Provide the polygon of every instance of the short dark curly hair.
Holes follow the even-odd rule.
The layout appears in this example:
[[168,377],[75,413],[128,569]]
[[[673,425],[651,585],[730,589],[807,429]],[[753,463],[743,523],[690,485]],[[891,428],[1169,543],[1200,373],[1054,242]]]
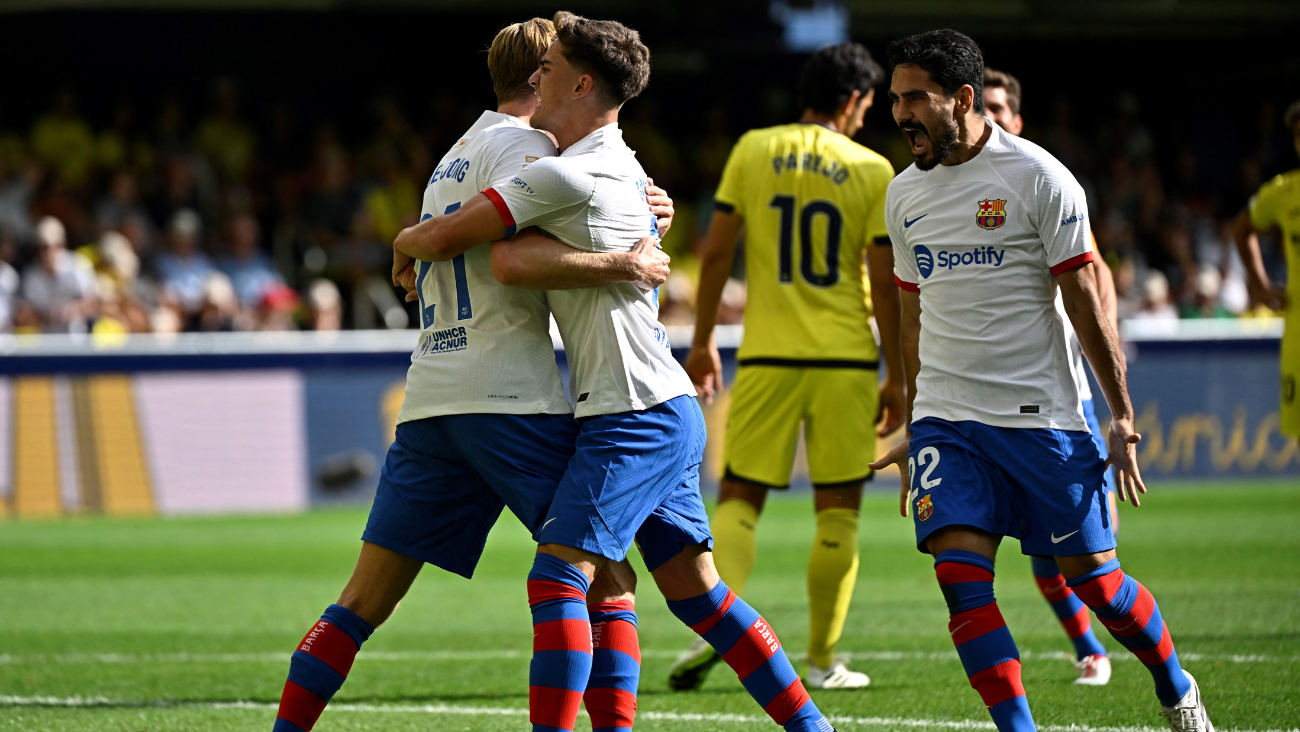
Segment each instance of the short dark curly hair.
[[884,79],[884,71],[874,59],[868,49],[856,42],[845,42],[821,48],[810,56],[802,67],[800,79],[800,99],[802,108],[825,114],[833,113],[850,98],[854,91],[865,93]]
[[650,50],[641,42],[638,32],[615,21],[589,19],[564,11],[556,12],[553,20],[558,40],[563,46],[563,54],[568,61],[598,79],[597,91],[618,106],[642,93],[648,84],[650,76]]
[[1296,133],[1296,127],[1300,122],[1300,99],[1289,105],[1284,114],[1284,122],[1288,130],[1294,134]]
[[907,64],[915,65],[929,73],[934,81],[942,87],[946,95],[952,97],[963,85],[970,85],[974,91],[974,108],[977,113],[984,113],[983,90],[983,76],[984,62],[980,47],[969,37],[951,28],[924,32],[893,41],[888,45],[888,61],[891,74],[896,67]]

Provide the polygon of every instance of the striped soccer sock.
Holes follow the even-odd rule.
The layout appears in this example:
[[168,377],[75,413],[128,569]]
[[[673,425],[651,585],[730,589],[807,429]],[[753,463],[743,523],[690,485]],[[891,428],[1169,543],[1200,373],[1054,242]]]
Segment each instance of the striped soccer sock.
[[637,631],[637,616],[631,599],[613,602],[588,605],[593,650],[590,677],[583,699],[592,722],[593,732],[630,732],[635,718],[641,659]]
[[1031,732],[1036,729],[1026,698],[1022,680],[1018,650],[999,610],[993,591],[994,568],[993,561],[977,553],[960,550],[948,550],[935,555],[936,574],[950,613],[949,631],[971,685],[980,695],[1000,732]]
[[1099,655],[1106,655],[1106,651],[1092,631],[1089,610],[1068,586],[1054,559],[1034,556],[1031,560],[1035,580],[1043,596],[1048,602],[1074,646],[1077,659],[1081,660],[1088,656]]
[[788,732],[830,732],[831,726],[812,701],[785,654],[775,633],[762,617],[729,589],[724,582],[720,581],[710,592],[696,597],[667,603],[674,615],[707,641],[736,672],[745,688],[774,721]]
[[1123,572],[1117,559],[1113,559],[1096,569],[1066,582],[1083,602],[1093,609],[1099,620],[1117,641],[1133,653],[1148,669],[1154,678],[1157,697],[1164,706],[1172,707],[1187,693],[1191,685],[1181,668],[1172,640],[1153,597],[1146,588]]
[[586,602],[589,581],[583,573],[568,563],[552,555],[539,553],[528,576],[527,587],[534,628],[533,649],[529,678],[529,707],[533,732],[572,732],[592,668],[592,637]]
[[328,608],[299,644],[291,658],[289,675],[284,687],[273,732],[307,732],[311,730],[327,704],[344,682],[358,651],[374,630],[368,623],[347,608],[334,604]]

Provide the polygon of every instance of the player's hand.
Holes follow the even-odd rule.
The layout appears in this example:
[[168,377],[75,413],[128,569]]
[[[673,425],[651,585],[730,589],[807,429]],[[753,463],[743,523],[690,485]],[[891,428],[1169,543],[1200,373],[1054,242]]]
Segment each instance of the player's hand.
[[693,346],[688,354],[684,364],[684,368],[698,392],[704,399],[706,404],[712,404],[715,396],[721,391],[723,385],[721,357],[715,343],[711,338],[707,347]]
[[1119,500],[1129,500],[1136,507],[1140,506],[1139,495],[1147,492],[1140,475],[1137,457],[1137,445],[1141,439],[1141,435],[1134,432],[1132,419],[1112,419],[1109,431],[1107,464],[1114,466],[1116,489]]
[[[414,269],[414,258],[399,252],[396,247],[393,248],[392,285],[406,287],[404,283],[405,273]],[[412,289],[410,286],[406,289]]]
[[906,395],[902,381],[887,377],[880,388],[879,397],[879,406],[875,422],[878,426],[878,436],[884,437],[894,432],[903,424],[906,405]]
[[658,241],[653,237],[644,237],[637,242],[629,252],[632,280],[646,290],[652,290],[664,284],[667,280],[671,270],[669,266],[670,258],[659,246]]
[[674,213],[673,202],[665,190],[654,185],[652,178],[648,178],[646,189],[647,200],[658,221],[658,232],[660,237],[664,236],[671,226]]
[[906,435],[903,440],[888,452],[884,457],[868,465],[873,470],[879,471],[886,468],[892,464],[897,464],[901,475],[900,498],[900,515],[905,518],[909,516],[910,496],[910,473],[908,465],[910,440]]

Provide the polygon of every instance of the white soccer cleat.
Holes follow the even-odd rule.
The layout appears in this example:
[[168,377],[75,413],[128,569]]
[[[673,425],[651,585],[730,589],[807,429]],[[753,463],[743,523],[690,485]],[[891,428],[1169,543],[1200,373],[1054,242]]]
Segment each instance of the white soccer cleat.
[[846,665],[846,658],[842,657],[836,657],[829,669],[821,669],[810,661],[806,675],[807,687],[815,689],[859,689],[867,687],[870,683],[870,677],[865,673],[849,670]]
[[1214,728],[1208,717],[1196,682],[1190,673],[1184,672],[1192,687],[1174,707],[1162,707],[1159,714],[1168,721],[1171,729],[1175,732],[1214,732]]
[[1075,664],[1079,670],[1079,677],[1073,682],[1078,685],[1093,686],[1102,686],[1108,684],[1112,671],[1111,662],[1107,655],[1096,654],[1087,656]]
[[721,660],[721,656],[701,637],[696,637],[688,649],[679,656],[670,671],[669,684],[674,691],[694,691],[702,686],[710,670]]

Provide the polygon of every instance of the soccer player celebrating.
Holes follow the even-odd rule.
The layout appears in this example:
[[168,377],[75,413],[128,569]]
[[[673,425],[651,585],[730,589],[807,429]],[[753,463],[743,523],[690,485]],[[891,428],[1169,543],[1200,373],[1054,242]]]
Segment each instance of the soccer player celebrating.
[[[410,368],[395,441],[386,458],[356,568],[337,603],[328,607],[294,652],[274,728],[278,732],[309,731],[347,675],[360,646],[392,613],[425,562],[470,578],[491,528],[506,505],[529,530],[537,530],[573,453],[577,430],[561,382],[548,329],[549,314],[545,293],[501,286],[491,272],[486,237],[449,263],[398,261],[420,303],[422,333]],[[528,81],[555,35],[550,20],[536,19],[504,28],[489,47],[488,62],[499,103],[498,111],[486,111],[439,163],[424,194],[424,215],[453,210],[495,180],[513,175],[531,161],[557,153],[552,140],[527,124],[538,103]],[[529,286],[588,287],[623,281],[664,282],[667,258],[643,240],[632,251],[550,260],[533,269]],[[611,564],[588,596],[593,606],[581,611],[605,637],[619,637],[622,648],[638,656],[630,588],[634,576],[627,564]],[[597,656],[596,677],[636,684],[630,668],[614,656]],[[615,700],[598,693],[587,700],[593,719],[616,717]],[[656,189],[655,203],[671,203]],[[641,214],[650,216],[643,199]]]
[[[800,426],[804,429],[813,486],[817,525],[808,567],[810,629],[807,683],[814,688],[845,689],[867,687],[869,676],[850,670],[834,652],[846,618],[858,568],[858,518],[862,487],[875,457],[877,416],[885,417],[882,435],[901,426],[903,414],[898,293],[892,278],[893,256],[884,221],[884,199],[894,169],[886,159],[853,141],[884,73],[865,48],[856,43],[841,43],[814,52],[802,68],[800,96],[805,110],[800,122],[748,132],[732,150],[719,187],[703,259],[694,342],[684,367],[699,391],[708,399],[722,387],[721,361],[713,336],[721,293],[729,275],[740,230],[744,226],[749,296],[725,443],[725,471],[712,524],[719,575],[741,595],[756,562],[756,525],[769,489],[788,487]],[[698,688],[720,656],[701,638],[674,665],[668,681],[677,690]],[[876,312],[888,374],[882,393],[878,384],[879,354],[868,320]]]
[[[1300,168],[1277,176],[1263,185],[1250,200],[1247,209],[1240,214],[1234,226],[1234,238],[1247,272],[1252,301],[1284,313],[1285,318],[1281,352],[1281,393],[1280,426],[1283,433],[1300,440],[1300,401],[1297,397],[1297,389],[1300,384],[1300,263]],[[1288,267],[1287,286],[1283,288],[1273,285],[1263,265],[1257,233],[1275,230],[1280,235]],[[1293,134],[1296,151],[1300,156],[1300,101],[1295,101],[1286,111],[1284,118],[1287,129]]]
[[[1074,646],[1079,674],[1075,684],[1094,686],[1107,685],[1111,675],[1110,659],[1092,630],[1088,610],[1069,587],[1054,558],[1031,555],[1032,569],[1037,584]],[[1009,134],[1019,136],[1025,125],[1020,113],[1022,88],[1018,79],[1006,72],[985,68],[983,75],[983,96],[987,117]],[[1065,311],[1062,296],[1057,292],[1056,307],[1061,316],[1080,394],[1083,413],[1093,441],[1103,459],[1109,454],[1095,412],[1081,345]],[[1112,274],[1104,259],[1098,255],[1091,261],[1096,270],[1097,288],[1102,307],[1113,330],[1118,333],[1117,302]],[[1119,520],[1112,474],[1108,469],[1104,476],[1107,507],[1111,517],[1113,533],[1118,534]],[[1094,248],[1096,240],[1088,231]]]
[[[983,115],[983,57],[976,43],[956,31],[940,29],[894,41],[889,48],[892,112],[917,161],[889,185],[885,216],[895,251],[896,278],[903,293],[902,344],[911,403],[909,437],[873,468],[896,462],[904,473],[900,512],[913,511],[918,549],[934,556],[937,577],[950,611],[949,630],[968,677],[1001,731],[1035,730],[1021,679],[1019,655],[993,595],[994,557],[1002,536],[1019,538],[1024,554],[1054,557],[1071,589],[1151,672],[1162,711],[1174,731],[1212,732],[1196,681],[1183,670],[1153,595],[1120,568],[1102,484],[1107,462],[1115,466],[1118,489],[1136,504],[1143,487],[1136,461],[1137,441],[1117,338],[1099,300],[1084,193],[1067,169],[1041,148],[1004,132]],[[1058,287],[1066,310],[1112,411],[1108,461],[1102,459],[1088,433],[1062,320],[1053,303]]]
[[[571,392],[576,395],[577,449],[535,538],[540,543],[527,588],[534,621],[534,653],[530,673],[530,716],[535,732],[572,729],[591,673],[594,635],[588,621],[589,584],[602,568],[623,559],[635,542],[673,613],[712,644],[737,673],[754,699],[788,732],[831,729],[794,672],[770,626],[718,578],[710,553],[711,538],[697,480],[706,433],[689,378],[671,355],[665,332],[658,322],[656,295],[630,283],[547,294],[571,361]],[[537,226],[569,247],[586,252],[625,252],[654,227],[646,212],[645,175],[616,124],[621,106],[644,90],[650,74],[649,53],[636,32],[612,21],[592,21],[561,11],[554,19],[558,36],[533,78],[540,103],[532,124],[555,135],[562,155],[540,160],[465,202],[459,209],[406,230],[395,240],[396,251],[418,260],[452,261],[475,242],[492,239],[492,268],[506,284],[526,275],[542,246],[557,244],[539,233],[503,242],[519,228]],[[606,691],[624,710],[635,705],[635,686],[616,685]]]

